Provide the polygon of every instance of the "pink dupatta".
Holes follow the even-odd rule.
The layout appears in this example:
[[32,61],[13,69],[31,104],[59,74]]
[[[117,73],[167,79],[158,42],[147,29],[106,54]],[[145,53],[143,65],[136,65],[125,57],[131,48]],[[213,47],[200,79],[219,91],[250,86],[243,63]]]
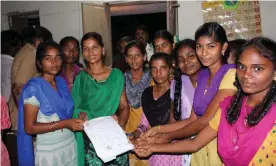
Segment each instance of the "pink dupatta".
[[226,119],[227,109],[231,103],[232,97],[227,97],[220,105],[221,111],[221,115],[218,132],[218,151],[223,161],[226,166],[241,166],[248,165],[255,155],[259,149],[266,138],[268,133],[272,128],[275,122],[276,118],[276,104],[274,103],[267,114],[263,118],[256,126],[252,127],[245,125],[245,118],[252,109],[251,107],[247,106],[245,102],[245,98],[243,99],[242,108],[240,116],[234,124],[230,125]]

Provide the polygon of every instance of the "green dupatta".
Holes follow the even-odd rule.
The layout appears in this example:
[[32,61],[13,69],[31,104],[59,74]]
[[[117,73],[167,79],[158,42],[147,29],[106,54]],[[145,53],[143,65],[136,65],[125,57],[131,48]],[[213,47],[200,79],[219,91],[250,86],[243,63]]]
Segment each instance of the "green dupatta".
[[[114,68],[110,74],[105,82],[99,83],[85,71],[81,71],[76,77],[74,83],[72,91],[72,95],[74,103],[74,112],[73,117],[77,119],[79,112],[86,112],[87,116],[88,116],[88,120],[100,117],[106,116],[110,116],[114,114],[118,108],[123,90],[124,86],[124,77],[122,73],[118,69]],[[77,145],[78,163],[79,166],[84,166],[84,145],[82,132],[76,132],[75,136],[76,136]]]

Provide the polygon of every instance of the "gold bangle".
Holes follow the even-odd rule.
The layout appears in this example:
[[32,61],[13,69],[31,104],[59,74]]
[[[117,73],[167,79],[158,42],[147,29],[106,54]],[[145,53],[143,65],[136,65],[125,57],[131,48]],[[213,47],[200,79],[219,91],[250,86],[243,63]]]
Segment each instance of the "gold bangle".
[[159,124],[158,126],[158,131],[162,130],[161,129],[161,126]]
[[50,122],[49,127],[50,131],[53,131],[53,122]]

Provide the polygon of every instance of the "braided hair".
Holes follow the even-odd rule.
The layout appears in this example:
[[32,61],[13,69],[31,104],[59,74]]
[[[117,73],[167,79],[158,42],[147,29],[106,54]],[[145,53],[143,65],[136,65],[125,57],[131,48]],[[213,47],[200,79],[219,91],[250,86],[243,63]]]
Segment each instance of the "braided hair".
[[[174,100],[174,119],[177,120],[181,120],[181,104],[182,106],[181,99],[182,81],[181,76],[181,72],[179,68],[177,68],[175,72],[175,83]],[[196,42],[194,40],[190,39],[185,39],[177,43],[177,44],[173,54],[176,61],[177,66],[178,65],[177,58],[177,56],[179,49],[186,47],[189,47],[195,50],[196,48]]]
[[177,70],[176,74],[174,80],[175,78],[175,83],[174,100],[174,119],[177,120],[181,120],[181,104],[182,106],[181,99],[181,95],[182,85],[182,81],[181,77],[180,70],[179,68],[175,69]]
[[[257,105],[251,112],[248,116],[247,119],[247,124],[250,126],[254,126],[258,124],[261,120],[267,113],[271,107],[274,102],[276,102],[276,81],[273,80],[271,84],[271,88],[270,89],[262,101],[262,102]],[[242,46],[241,52],[243,52],[246,48],[250,47],[254,47],[261,55],[273,62],[274,66],[274,69],[276,69],[276,43],[273,41],[267,38],[261,37],[257,37],[250,40]],[[236,122],[240,115],[241,108],[242,104],[242,99],[243,99],[245,95],[238,81],[237,76],[234,84],[237,88],[238,90],[237,94],[233,98],[231,106],[228,108],[226,118],[229,123],[232,124]],[[239,55],[237,59],[238,60],[240,55]]]

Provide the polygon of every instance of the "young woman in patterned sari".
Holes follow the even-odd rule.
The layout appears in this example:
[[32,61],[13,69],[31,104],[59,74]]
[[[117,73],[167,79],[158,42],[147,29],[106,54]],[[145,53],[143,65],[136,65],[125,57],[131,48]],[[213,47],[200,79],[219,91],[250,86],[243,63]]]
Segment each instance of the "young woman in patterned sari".
[[[128,121],[125,130],[127,133],[131,133],[135,131],[137,128],[141,120],[143,111],[142,109],[141,100],[143,90],[148,87],[152,84],[153,85],[154,83],[152,79],[150,71],[146,68],[144,67],[144,63],[146,60],[146,52],[145,48],[143,44],[139,42],[133,41],[128,44],[125,49],[125,59],[129,66],[130,66],[130,70],[124,73],[126,85],[126,94],[130,109],[130,113]],[[135,154],[130,154],[129,158],[131,166],[139,166],[148,165],[148,164],[147,160],[141,160],[137,158]]]

